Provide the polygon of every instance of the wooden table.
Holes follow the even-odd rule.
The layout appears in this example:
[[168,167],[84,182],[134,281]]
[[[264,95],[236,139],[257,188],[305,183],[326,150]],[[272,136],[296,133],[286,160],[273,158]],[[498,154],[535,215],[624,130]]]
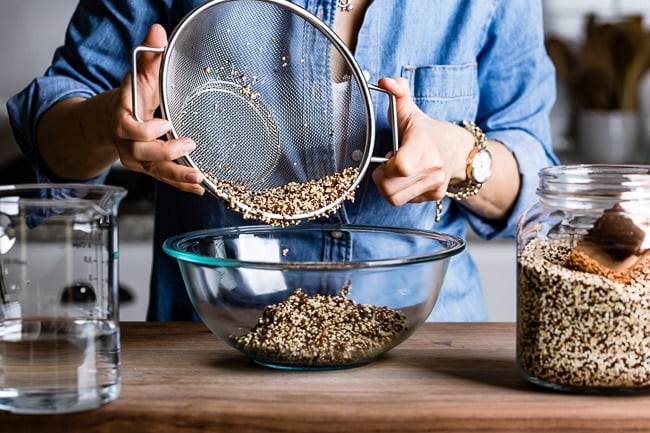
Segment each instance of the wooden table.
[[300,372],[278,371],[258,366],[233,349],[220,342],[200,323],[122,323],[122,392],[119,399],[99,409],[75,414],[50,416],[26,416],[0,413],[0,432],[117,432],[121,433],[210,432],[383,432],[618,432],[650,430],[650,393],[619,396],[572,395],[547,391],[529,384],[522,379],[515,364],[515,326],[511,323],[451,324],[427,324],[407,341],[376,362],[362,367],[338,371]]

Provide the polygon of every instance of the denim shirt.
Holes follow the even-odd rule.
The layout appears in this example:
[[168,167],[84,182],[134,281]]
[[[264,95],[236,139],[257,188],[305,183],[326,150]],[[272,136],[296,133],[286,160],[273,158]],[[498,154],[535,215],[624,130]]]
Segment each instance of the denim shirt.
[[[430,117],[446,121],[474,120],[490,138],[504,143],[517,159],[521,181],[520,193],[509,217],[499,222],[488,221],[474,214],[460,203],[446,197],[441,222],[434,222],[435,202],[393,207],[379,195],[369,173],[362,178],[354,203],[347,202],[327,223],[408,227],[445,232],[464,238],[468,226],[483,238],[514,237],[519,216],[536,198],[537,174],[540,168],[558,163],[552,151],[549,115],[555,96],[555,71],[544,49],[541,1],[521,0],[403,0],[399,1],[375,0],[369,5],[353,55],[370,83],[376,83],[380,77],[401,76],[408,80],[414,101]],[[51,67],[6,104],[18,144],[35,168],[39,181],[62,181],[49,173],[38,152],[35,130],[40,116],[57,101],[74,96],[90,97],[119,85],[130,68],[130,51],[142,41],[152,23],[161,23],[170,34],[182,18],[203,1],[81,0],[68,29],[64,46],[56,51]],[[182,192],[159,182],[156,187],[154,252],[148,320],[197,320],[175,261],[161,250],[162,242],[170,236],[197,229],[253,224],[209,194],[201,197]],[[434,321],[480,321],[488,319],[476,266],[466,251],[452,258],[437,304],[428,320]],[[387,110],[387,98],[373,95],[376,130],[375,155],[384,155],[392,146]],[[296,2],[332,27],[338,9],[334,0],[300,0]],[[346,257],[346,242],[330,250],[330,254]],[[104,182],[105,174],[87,182]]]

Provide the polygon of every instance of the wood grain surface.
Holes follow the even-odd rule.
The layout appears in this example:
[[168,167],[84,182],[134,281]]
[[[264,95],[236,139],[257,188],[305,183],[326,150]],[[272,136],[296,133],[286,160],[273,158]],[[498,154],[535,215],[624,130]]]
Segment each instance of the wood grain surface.
[[365,366],[339,371],[297,372],[273,370],[255,364],[216,338],[201,323],[122,323],[122,392],[117,400],[99,409],[75,414],[49,416],[19,415],[0,413],[0,432],[155,432],[355,432],[620,432],[650,430],[650,394],[643,392],[626,395],[578,395],[548,391],[527,383],[518,372],[515,360],[515,325],[511,323],[487,323],[427,324],[408,340],[377,361]]

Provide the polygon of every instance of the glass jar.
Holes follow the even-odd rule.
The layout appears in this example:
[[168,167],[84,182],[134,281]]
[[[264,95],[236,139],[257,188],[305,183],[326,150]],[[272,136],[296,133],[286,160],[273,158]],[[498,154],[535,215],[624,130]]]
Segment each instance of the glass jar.
[[538,202],[526,211],[519,221],[517,241],[517,359],[520,370],[530,382],[560,390],[573,391],[600,391],[641,389],[650,385],[650,237],[645,235],[650,229],[650,167],[638,165],[568,165],[545,168],[539,172]]

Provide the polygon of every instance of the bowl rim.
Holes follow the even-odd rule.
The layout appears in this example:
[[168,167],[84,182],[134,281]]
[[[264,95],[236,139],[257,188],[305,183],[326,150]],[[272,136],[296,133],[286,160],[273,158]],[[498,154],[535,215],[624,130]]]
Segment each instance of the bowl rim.
[[[334,224],[306,224],[285,227],[279,226],[257,225],[205,229],[192,231],[172,236],[163,241],[163,251],[179,261],[207,266],[230,267],[243,267],[259,269],[273,269],[288,270],[293,269],[308,270],[351,269],[401,266],[415,263],[430,262],[450,258],[464,251],[466,247],[466,241],[451,234],[427,230],[381,226]],[[452,244],[435,252],[398,258],[338,262],[318,261],[297,261],[277,262],[233,259],[204,256],[183,251],[181,244],[194,241],[207,235],[222,236],[237,234],[248,234],[289,231],[321,231],[325,230],[329,232],[343,231],[396,233],[402,235],[413,235]]]

